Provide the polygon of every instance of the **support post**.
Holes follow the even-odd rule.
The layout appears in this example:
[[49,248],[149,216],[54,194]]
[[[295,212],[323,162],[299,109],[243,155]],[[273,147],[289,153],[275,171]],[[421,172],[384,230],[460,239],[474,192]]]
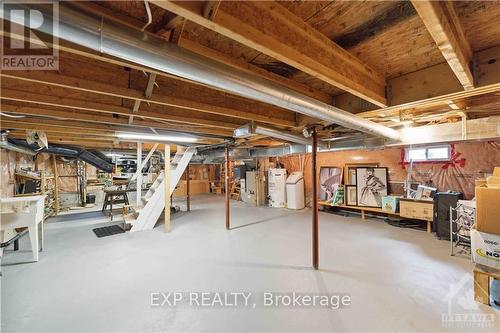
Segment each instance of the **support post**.
[[60,203],[59,192],[58,179],[58,175],[57,164],[56,155],[53,154],[52,157],[53,166],[54,184],[54,189],[55,209],[55,213],[56,217],[59,214],[60,210]]
[[170,209],[170,152],[170,145],[166,144],[165,143],[164,162],[164,169],[165,199],[165,209],[164,213],[165,227],[165,232],[170,232],[171,228]]
[[190,172],[190,165],[188,164],[186,168],[186,186],[187,200],[186,205],[187,203],[187,210],[189,213],[190,209]]
[[313,128],[312,141],[312,256],[313,268],[317,270],[319,266],[319,239],[318,216],[318,199],[317,176],[317,133],[315,128]]
[[230,200],[229,185],[229,149],[227,145],[225,148],[225,207],[226,215],[225,213],[226,221],[226,229],[229,230],[230,228],[230,203],[229,198]]
[[142,203],[141,201],[142,193],[142,176],[143,176],[141,167],[142,165],[142,144],[141,142],[137,142],[137,155],[136,166],[137,170],[136,171],[137,175],[136,182],[136,207],[140,207]]

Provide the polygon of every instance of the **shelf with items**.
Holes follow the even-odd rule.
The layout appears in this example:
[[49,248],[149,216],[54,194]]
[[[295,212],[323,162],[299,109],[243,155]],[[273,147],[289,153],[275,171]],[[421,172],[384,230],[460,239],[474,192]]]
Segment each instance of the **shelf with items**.
[[15,186],[16,192],[13,197],[22,197],[40,195],[46,195],[44,218],[46,218],[55,215],[57,211],[56,205],[58,194],[56,190],[56,177],[51,174],[47,174],[42,171],[36,171],[20,169],[15,171]]

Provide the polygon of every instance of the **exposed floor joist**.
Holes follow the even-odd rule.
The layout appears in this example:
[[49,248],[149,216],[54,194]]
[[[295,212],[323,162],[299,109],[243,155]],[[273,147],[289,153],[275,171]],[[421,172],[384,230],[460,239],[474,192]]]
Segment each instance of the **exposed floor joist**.
[[470,65],[472,61],[472,50],[467,40],[451,1],[412,0],[412,3],[444,57],[464,88],[465,89],[470,89],[474,87],[474,80]]
[[216,31],[241,43],[301,70],[311,75],[380,106],[386,106],[385,91],[385,79],[354,56],[333,42],[276,2],[222,2],[218,9],[216,16],[211,20],[203,16],[204,2],[193,2],[151,1],[156,5],[186,18],[209,29]]
[[81,110],[105,113],[112,114],[116,114],[128,117],[132,115],[154,120],[158,120],[199,125],[206,125],[220,128],[233,129],[246,122],[225,123],[216,120],[202,119],[198,119],[191,117],[179,115],[170,115],[166,112],[152,112],[143,110],[139,113],[133,113],[130,108],[86,100],[71,98],[66,98],[50,95],[40,94],[17,90],[2,88],[2,99],[6,100],[58,107],[67,108],[73,110]]
[[219,128],[212,128],[205,126],[183,125],[155,120],[135,119],[133,126],[129,126],[127,117],[116,117],[111,114],[107,114],[96,112],[76,111],[72,111],[60,109],[52,109],[48,106],[41,107],[39,106],[17,105],[10,102],[1,104],[2,111],[18,115],[41,116],[49,118],[47,119],[40,119],[41,122],[48,123],[62,119],[71,120],[71,123],[65,122],[69,125],[76,121],[85,122],[87,127],[105,126],[104,124],[123,126],[132,130],[135,128],[150,128],[182,131],[194,133],[228,136],[232,136],[233,130],[226,130]]
[[[283,118],[288,114],[293,116],[293,113],[284,110],[282,111],[283,117],[279,117],[279,108],[265,105],[261,103],[263,107],[275,111],[267,115],[245,111],[240,107],[242,103],[241,99],[234,98],[229,95],[217,92],[212,95],[212,100],[217,101],[210,104],[210,99],[204,98],[196,93],[192,93],[190,99],[178,97],[179,96],[186,96],[186,92],[181,90],[173,91],[171,95],[167,96],[160,93],[156,93],[149,98],[146,98],[143,92],[139,90],[107,84],[85,79],[47,72],[40,72],[34,71],[30,72],[18,71],[16,72],[2,72],[1,77],[6,78],[15,79],[56,86],[81,91],[118,97],[161,105],[167,107],[172,107],[185,109],[242,119],[251,120],[291,127],[295,126],[295,122],[290,116],[288,120]],[[136,116],[140,115],[147,117],[142,110],[139,115],[137,112],[128,112],[131,110],[121,110],[125,113]],[[225,104],[228,106],[220,106]]]

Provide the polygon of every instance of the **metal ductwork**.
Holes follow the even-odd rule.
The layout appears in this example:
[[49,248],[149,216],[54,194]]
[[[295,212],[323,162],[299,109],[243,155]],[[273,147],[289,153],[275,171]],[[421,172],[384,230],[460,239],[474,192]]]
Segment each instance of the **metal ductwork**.
[[[255,124],[249,123],[238,128],[234,130],[234,137],[239,138],[246,138],[250,137],[254,135],[262,135],[270,137],[279,139],[290,142],[305,145],[312,145],[312,139],[286,131]],[[323,142],[318,142],[318,146],[323,148],[327,146]]]
[[107,157],[102,155],[100,152],[96,154],[81,148],[68,146],[56,145],[51,145],[48,147],[41,149],[35,144],[30,144],[23,140],[14,139],[10,139],[11,143],[18,147],[22,147],[24,149],[29,150],[31,155],[35,155],[37,153],[46,153],[53,154],[61,156],[80,159],[94,166],[99,169],[104,171],[108,173],[112,173],[114,165],[111,162]]
[[[400,141],[400,132],[360,117],[277,84],[268,80],[181,48],[176,45],[126,26],[111,25],[102,18],[91,16],[70,8],[66,4],[60,3],[58,29],[50,30],[52,13],[43,13],[45,22],[38,30],[44,33],[53,34],[59,38],[93,50],[102,53],[213,87],[248,98],[270,104],[352,129],[393,140]],[[19,24],[24,24],[25,20],[22,11],[11,11],[10,20]],[[20,9],[28,6],[19,4]],[[6,19],[5,14],[2,10],[2,18]]]
[[1,134],[0,147],[2,149],[4,149],[20,153],[25,154],[32,156],[36,155],[36,152],[30,149],[10,143],[8,140],[7,135],[8,137],[8,132],[2,132]]

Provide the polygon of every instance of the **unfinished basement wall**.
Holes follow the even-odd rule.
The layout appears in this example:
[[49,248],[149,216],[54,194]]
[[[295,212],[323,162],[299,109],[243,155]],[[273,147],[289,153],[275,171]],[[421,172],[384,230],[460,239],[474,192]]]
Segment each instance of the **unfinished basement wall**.
[[36,162],[33,156],[3,149],[0,149],[0,193],[1,197],[10,197],[14,195],[15,177],[15,170],[23,168],[34,170],[36,170],[38,164],[38,170],[42,171],[42,170],[49,174],[53,174],[53,171],[51,159],[51,155],[43,153],[37,155]]
[[[216,181],[216,165],[212,164],[206,165],[202,165],[190,164],[190,194],[192,195],[210,193],[210,182]],[[187,195],[186,170],[181,178],[177,187],[173,193],[173,197],[183,197]]]
[[[500,141],[458,143],[453,145],[454,153],[450,162],[428,163],[415,163],[411,174],[413,182],[428,183],[442,191],[453,190],[463,192],[467,199],[472,199],[474,195],[474,183],[476,179],[485,177],[486,174],[491,174],[495,166],[500,166]],[[385,148],[387,149],[370,151],[360,150],[318,153],[318,178],[320,167],[342,167],[346,164],[377,163],[382,167],[388,167],[390,189],[395,193],[401,192],[401,183],[407,178],[409,167],[402,162],[402,148]],[[289,173],[296,171],[304,171],[306,187],[306,197],[310,198],[311,186],[311,154],[293,155],[279,158],[279,162],[283,164]],[[300,169],[302,159],[303,170]]]

